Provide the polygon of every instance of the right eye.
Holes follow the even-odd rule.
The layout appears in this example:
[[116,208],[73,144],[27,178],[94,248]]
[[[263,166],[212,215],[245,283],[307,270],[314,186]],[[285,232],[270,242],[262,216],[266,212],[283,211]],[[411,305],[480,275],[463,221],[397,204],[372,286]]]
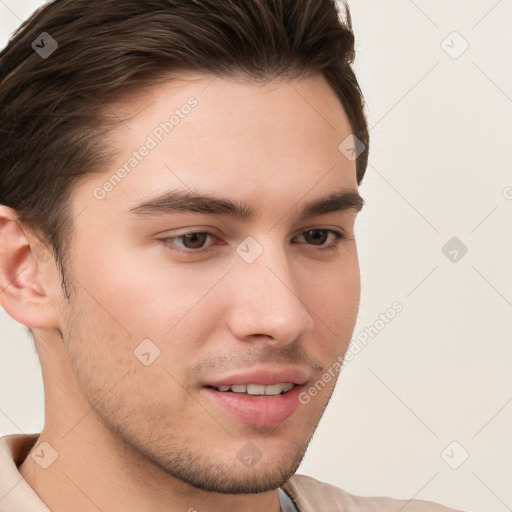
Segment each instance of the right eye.
[[[198,232],[187,233],[171,237],[167,237],[160,239],[166,246],[171,246],[172,250],[176,250],[178,252],[190,254],[200,254],[208,250],[208,248],[203,246],[209,237],[214,237],[213,233],[205,232]],[[175,249],[172,248],[173,245],[177,245],[187,250]],[[183,242],[184,246],[175,242]]]

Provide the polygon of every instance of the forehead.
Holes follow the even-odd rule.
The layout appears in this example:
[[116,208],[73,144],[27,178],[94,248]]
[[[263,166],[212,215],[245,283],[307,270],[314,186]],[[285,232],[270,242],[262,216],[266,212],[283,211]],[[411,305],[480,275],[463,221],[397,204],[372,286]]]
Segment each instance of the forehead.
[[90,198],[98,186],[106,190],[105,200],[91,202],[98,209],[108,206],[125,211],[144,199],[169,190],[193,190],[249,201],[252,197],[260,203],[265,200],[296,201],[309,194],[322,195],[341,188],[357,189],[355,162],[348,160],[337,147],[351,134],[350,123],[339,100],[322,75],[296,80],[281,79],[263,83],[201,75],[185,75],[180,78],[150,86],[107,107],[111,115],[118,116],[123,120],[111,133],[106,143],[118,153],[111,167],[85,184]]

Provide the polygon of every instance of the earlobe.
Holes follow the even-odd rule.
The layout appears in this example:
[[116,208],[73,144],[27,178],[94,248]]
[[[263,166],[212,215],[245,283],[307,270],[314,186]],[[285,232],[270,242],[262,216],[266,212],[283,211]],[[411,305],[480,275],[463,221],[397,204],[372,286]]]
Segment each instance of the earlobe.
[[54,271],[54,265],[50,253],[41,242],[22,226],[15,211],[0,204],[0,304],[13,319],[27,327],[45,329],[56,327],[58,321],[55,309],[55,288],[52,284]]

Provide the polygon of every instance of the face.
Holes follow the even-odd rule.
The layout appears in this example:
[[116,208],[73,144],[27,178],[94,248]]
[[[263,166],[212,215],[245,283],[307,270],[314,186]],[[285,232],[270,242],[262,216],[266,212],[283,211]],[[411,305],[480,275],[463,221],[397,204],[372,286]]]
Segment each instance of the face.
[[75,231],[67,270],[71,299],[62,303],[62,337],[82,394],[102,424],[129,449],[181,481],[206,490],[224,493],[254,493],[275,489],[295,473],[333,391],[336,378],[324,379],[320,391],[299,400],[345,354],[354,327],[359,301],[359,272],[354,232],[357,186],[355,165],[337,149],[352,131],[340,102],[322,77],[262,84],[201,76],[192,77],[154,86],[129,102],[133,114],[116,128],[107,142],[119,152],[111,169],[88,177],[73,190],[71,202]]

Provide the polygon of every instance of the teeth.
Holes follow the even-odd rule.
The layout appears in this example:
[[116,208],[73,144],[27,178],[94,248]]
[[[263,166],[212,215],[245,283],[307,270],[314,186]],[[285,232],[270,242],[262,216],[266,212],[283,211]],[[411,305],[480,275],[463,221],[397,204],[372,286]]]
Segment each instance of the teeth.
[[239,385],[223,385],[216,388],[218,391],[225,392],[230,390],[236,393],[246,393],[250,395],[278,395],[287,392],[293,388],[295,384],[289,383],[280,383],[276,384],[267,386],[255,384]]
[[264,395],[265,393],[265,386],[263,385],[262,385],[251,384],[247,385],[247,393],[251,395]]
[[264,391],[266,395],[275,395],[279,394],[283,392],[286,392],[292,389],[294,385],[292,384],[277,384],[273,385],[267,386],[264,387]]

